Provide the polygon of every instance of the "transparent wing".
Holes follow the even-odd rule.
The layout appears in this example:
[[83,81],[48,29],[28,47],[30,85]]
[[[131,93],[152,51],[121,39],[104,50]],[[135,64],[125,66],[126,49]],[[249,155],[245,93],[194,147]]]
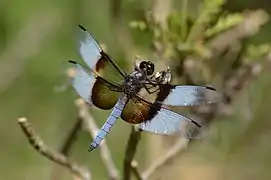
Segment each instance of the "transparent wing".
[[76,91],[83,100],[89,104],[93,104],[91,100],[92,90],[94,85],[96,81],[96,76],[91,74],[90,74],[83,69],[84,68],[77,64],[76,63],[75,70],[75,74],[73,78],[72,79],[72,85]]
[[171,106],[195,106],[206,105],[219,102],[221,99],[221,97],[218,92],[214,88],[205,86],[182,85],[179,86],[168,84],[157,84],[157,86],[153,88],[155,89],[156,87],[156,92],[151,94],[147,92],[138,95],[149,101]]
[[87,31],[83,26],[79,25],[78,32],[77,30],[78,46],[78,51],[82,58],[90,69],[101,76],[108,80],[110,80],[114,82],[119,82],[124,79],[122,78],[125,76],[125,72],[122,71],[117,65],[102,49],[95,40]]
[[200,125],[199,125],[192,120],[182,115],[167,109],[163,108],[159,109],[161,110],[158,110],[156,115],[150,120],[143,122],[139,124],[135,125],[136,126],[142,130],[154,133],[166,135],[181,135],[184,137],[189,138],[193,138],[193,133],[200,128]]
[[102,50],[95,40],[94,39],[87,31],[83,26],[79,25],[78,36],[78,49],[79,53],[90,69],[95,70],[99,60],[101,59],[102,55]]
[[146,100],[139,97],[133,97],[126,105],[122,113],[121,118],[126,121],[133,124],[142,130],[150,132],[159,134],[168,135],[180,134],[191,139],[193,131],[200,127],[196,122],[180,114],[174,112],[161,106],[161,104],[157,103],[151,103]]

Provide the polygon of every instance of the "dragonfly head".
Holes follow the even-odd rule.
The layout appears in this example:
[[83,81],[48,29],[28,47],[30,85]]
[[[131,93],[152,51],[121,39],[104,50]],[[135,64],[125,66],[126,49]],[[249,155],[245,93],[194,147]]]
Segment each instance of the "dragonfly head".
[[142,61],[141,63],[140,61],[139,68],[139,69],[147,74],[147,76],[149,76],[153,74],[154,72],[155,67],[153,63],[150,61]]
[[154,64],[151,61],[143,60],[138,56],[136,56],[134,63],[135,67],[135,70],[138,71],[142,72],[148,76],[149,76],[153,75],[155,68]]

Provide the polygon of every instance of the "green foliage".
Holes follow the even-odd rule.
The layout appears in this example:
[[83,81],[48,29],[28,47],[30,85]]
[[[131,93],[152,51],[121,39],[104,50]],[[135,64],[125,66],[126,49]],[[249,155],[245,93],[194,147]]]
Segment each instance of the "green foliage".
[[[251,59],[255,59],[256,55],[248,44],[248,41],[242,40],[250,37],[247,35],[240,35],[240,37],[230,37],[227,39],[236,38],[231,41],[236,44],[240,44],[240,48],[232,48],[232,44],[228,44],[217,52],[216,47],[212,47],[212,44],[216,38],[220,37],[223,33],[231,30],[243,23],[247,17],[245,13],[230,13],[222,8],[222,5],[226,2],[223,0],[205,0],[198,8],[198,16],[194,17],[188,13],[179,12],[174,10],[169,13],[166,20],[166,27],[164,27],[156,21],[154,15],[150,12],[146,15],[144,20],[132,21],[130,27],[133,28],[140,30],[139,31],[151,33],[153,46],[156,53],[157,53],[165,59],[169,60],[173,67],[175,72],[177,72],[181,79],[191,72],[184,72],[186,68],[184,64],[193,64],[193,73],[196,74],[197,79],[192,80],[192,78],[180,80],[186,83],[208,83],[215,75],[223,76],[222,79],[227,76],[220,68],[224,69],[223,63],[227,64],[228,68],[225,68],[226,71],[238,64],[235,68],[239,68],[243,65],[238,62],[245,62],[245,60],[238,60],[248,56],[255,56]],[[263,51],[267,52],[268,47],[262,45],[261,48],[256,51],[263,55]],[[187,1],[183,0],[183,6],[182,10],[186,11]],[[248,51],[243,51],[247,46],[250,47]],[[236,32],[236,34],[242,33],[244,32]],[[261,58],[258,54],[257,59]],[[198,76],[199,74],[203,74],[203,76]],[[192,56],[193,61],[190,60]],[[191,74],[190,76],[195,76]],[[223,44],[224,42],[219,43]]]
[[[145,21],[140,20],[138,21],[133,21],[129,24],[131,28],[136,28],[141,31],[147,31],[152,33],[153,44],[158,48],[163,47],[165,54],[170,58],[176,54],[169,49],[176,49],[182,53],[187,54],[197,54],[204,57],[205,55],[205,51],[201,44],[203,39],[209,38],[224,31],[237,24],[242,20],[242,16],[239,14],[227,14],[219,17],[217,21],[214,25],[210,26],[214,18],[217,14],[221,13],[221,7],[225,1],[219,0],[208,1],[206,0],[200,9],[199,15],[195,20],[187,14],[182,12],[180,13],[176,11],[171,11],[167,18],[167,27],[165,28],[161,27],[156,21],[151,13],[147,13]],[[184,3],[184,7],[188,4]],[[185,7],[182,9],[185,11]]]
[[271,52],[271,46],[270,44],[266,44],[254,45],[252,44],[248,46],[246,50],[246,54],[247,58],[245,58],[245,63],[255,63],[256,60],[256,62],[261,59],[262,59]]
[[235,13],[231,14],[225,14],[221,16],[220,16],[218,20],[214,26],[208,28],[205,32],[205,36],[208,38],[215,36],[215,35],[220,33],[236,25],[241,23],[244,19],[244,18],[241,13]]
[[132,28],[136,28],[142,31],[146,30],[146,25],[144,21],[131,21],[129,24],[130,27]]
[[201,8],[200,9],[198,18],[194,21],[192,28],[191,28],[188,36],[187,39],[188,42],[194,42],[202,38],[203,38],[204,33],[209,24],[213,19],[216,15],[222,11],[221,7],[224,3],[224,0],[204,0],[204,2]]

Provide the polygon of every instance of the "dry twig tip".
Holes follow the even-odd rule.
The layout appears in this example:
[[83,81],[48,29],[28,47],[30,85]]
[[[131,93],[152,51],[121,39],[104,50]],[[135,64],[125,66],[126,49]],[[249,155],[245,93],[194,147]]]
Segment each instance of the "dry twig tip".
[[45,145],[41,138],[35,133],[34,129],[24,116],[20,118],[18,118],[18,122],[27,138],[28,138],[29,143],[31,144],[34,149],[42,155],[54,162],[63,166],[69,169],[71,172],[79,177],[83,180],[90,180],[91,178],[91,176],[89,172],[79,167],[78,165],[71,161],[65,156],[57,152]]

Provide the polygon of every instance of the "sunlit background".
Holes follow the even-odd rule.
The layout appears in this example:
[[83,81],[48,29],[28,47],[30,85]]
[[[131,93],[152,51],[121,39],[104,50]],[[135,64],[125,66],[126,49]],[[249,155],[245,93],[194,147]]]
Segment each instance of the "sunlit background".
[[[135,56],[153,60],[159,69],[171,66],[173,73],[173,82],[182,84],[213,85],[225,96],[220,104],[211,108],[176,109],[180,112],[187,112],[192,117],[206,125],[204,129],[205,135],[202,141],[194,141],[151,176],[151,179],[189,180],[200,179],[212,180],[221,179],[271,179],[271,155],[271,116],[270,112],[271,98],[271,77],[269,72],[271,62],[270,41],[271,24],[268,20],[271,9],[271,2],[267,0],[233,0],[225,2],[221,0],[136,0],[112,0],[103,1],[85,0],[53,1],[15,0],[11,1],[0,1],[0,134],[1,146],[0,155],[0,179],[25,180],[76,179],[71,172],[44,157],[31,147],[17,122],[18,117],[26,117],[46,144],[57,151],[60,151],[65,141],[78,121],[78,108],[75,103],[78,96],[70,85],[67,71],[71,66],[66,62],[71,59],[81,60],[76,48],[74,34],[78,24],[83,24],[118,64],[126,70],[132,70]],[[91,172],[92,178],[102,180],[109,179],[108,173],[101,158],[99,149],[89,153],[87,149],[92,137],[85,130],[80,130],[67,155],[76,163],[85,167]],[[142,132],[142,139],[139,144],[135,158],[139,164],[138,171],[143,172],[173,146],[177,138],[165,137]],[[125,148],[132,126],[120,119],[106,138],[114,162],[122,177]],[[91,107],[91,113],[99,127],[104,123],[110,112]]]

